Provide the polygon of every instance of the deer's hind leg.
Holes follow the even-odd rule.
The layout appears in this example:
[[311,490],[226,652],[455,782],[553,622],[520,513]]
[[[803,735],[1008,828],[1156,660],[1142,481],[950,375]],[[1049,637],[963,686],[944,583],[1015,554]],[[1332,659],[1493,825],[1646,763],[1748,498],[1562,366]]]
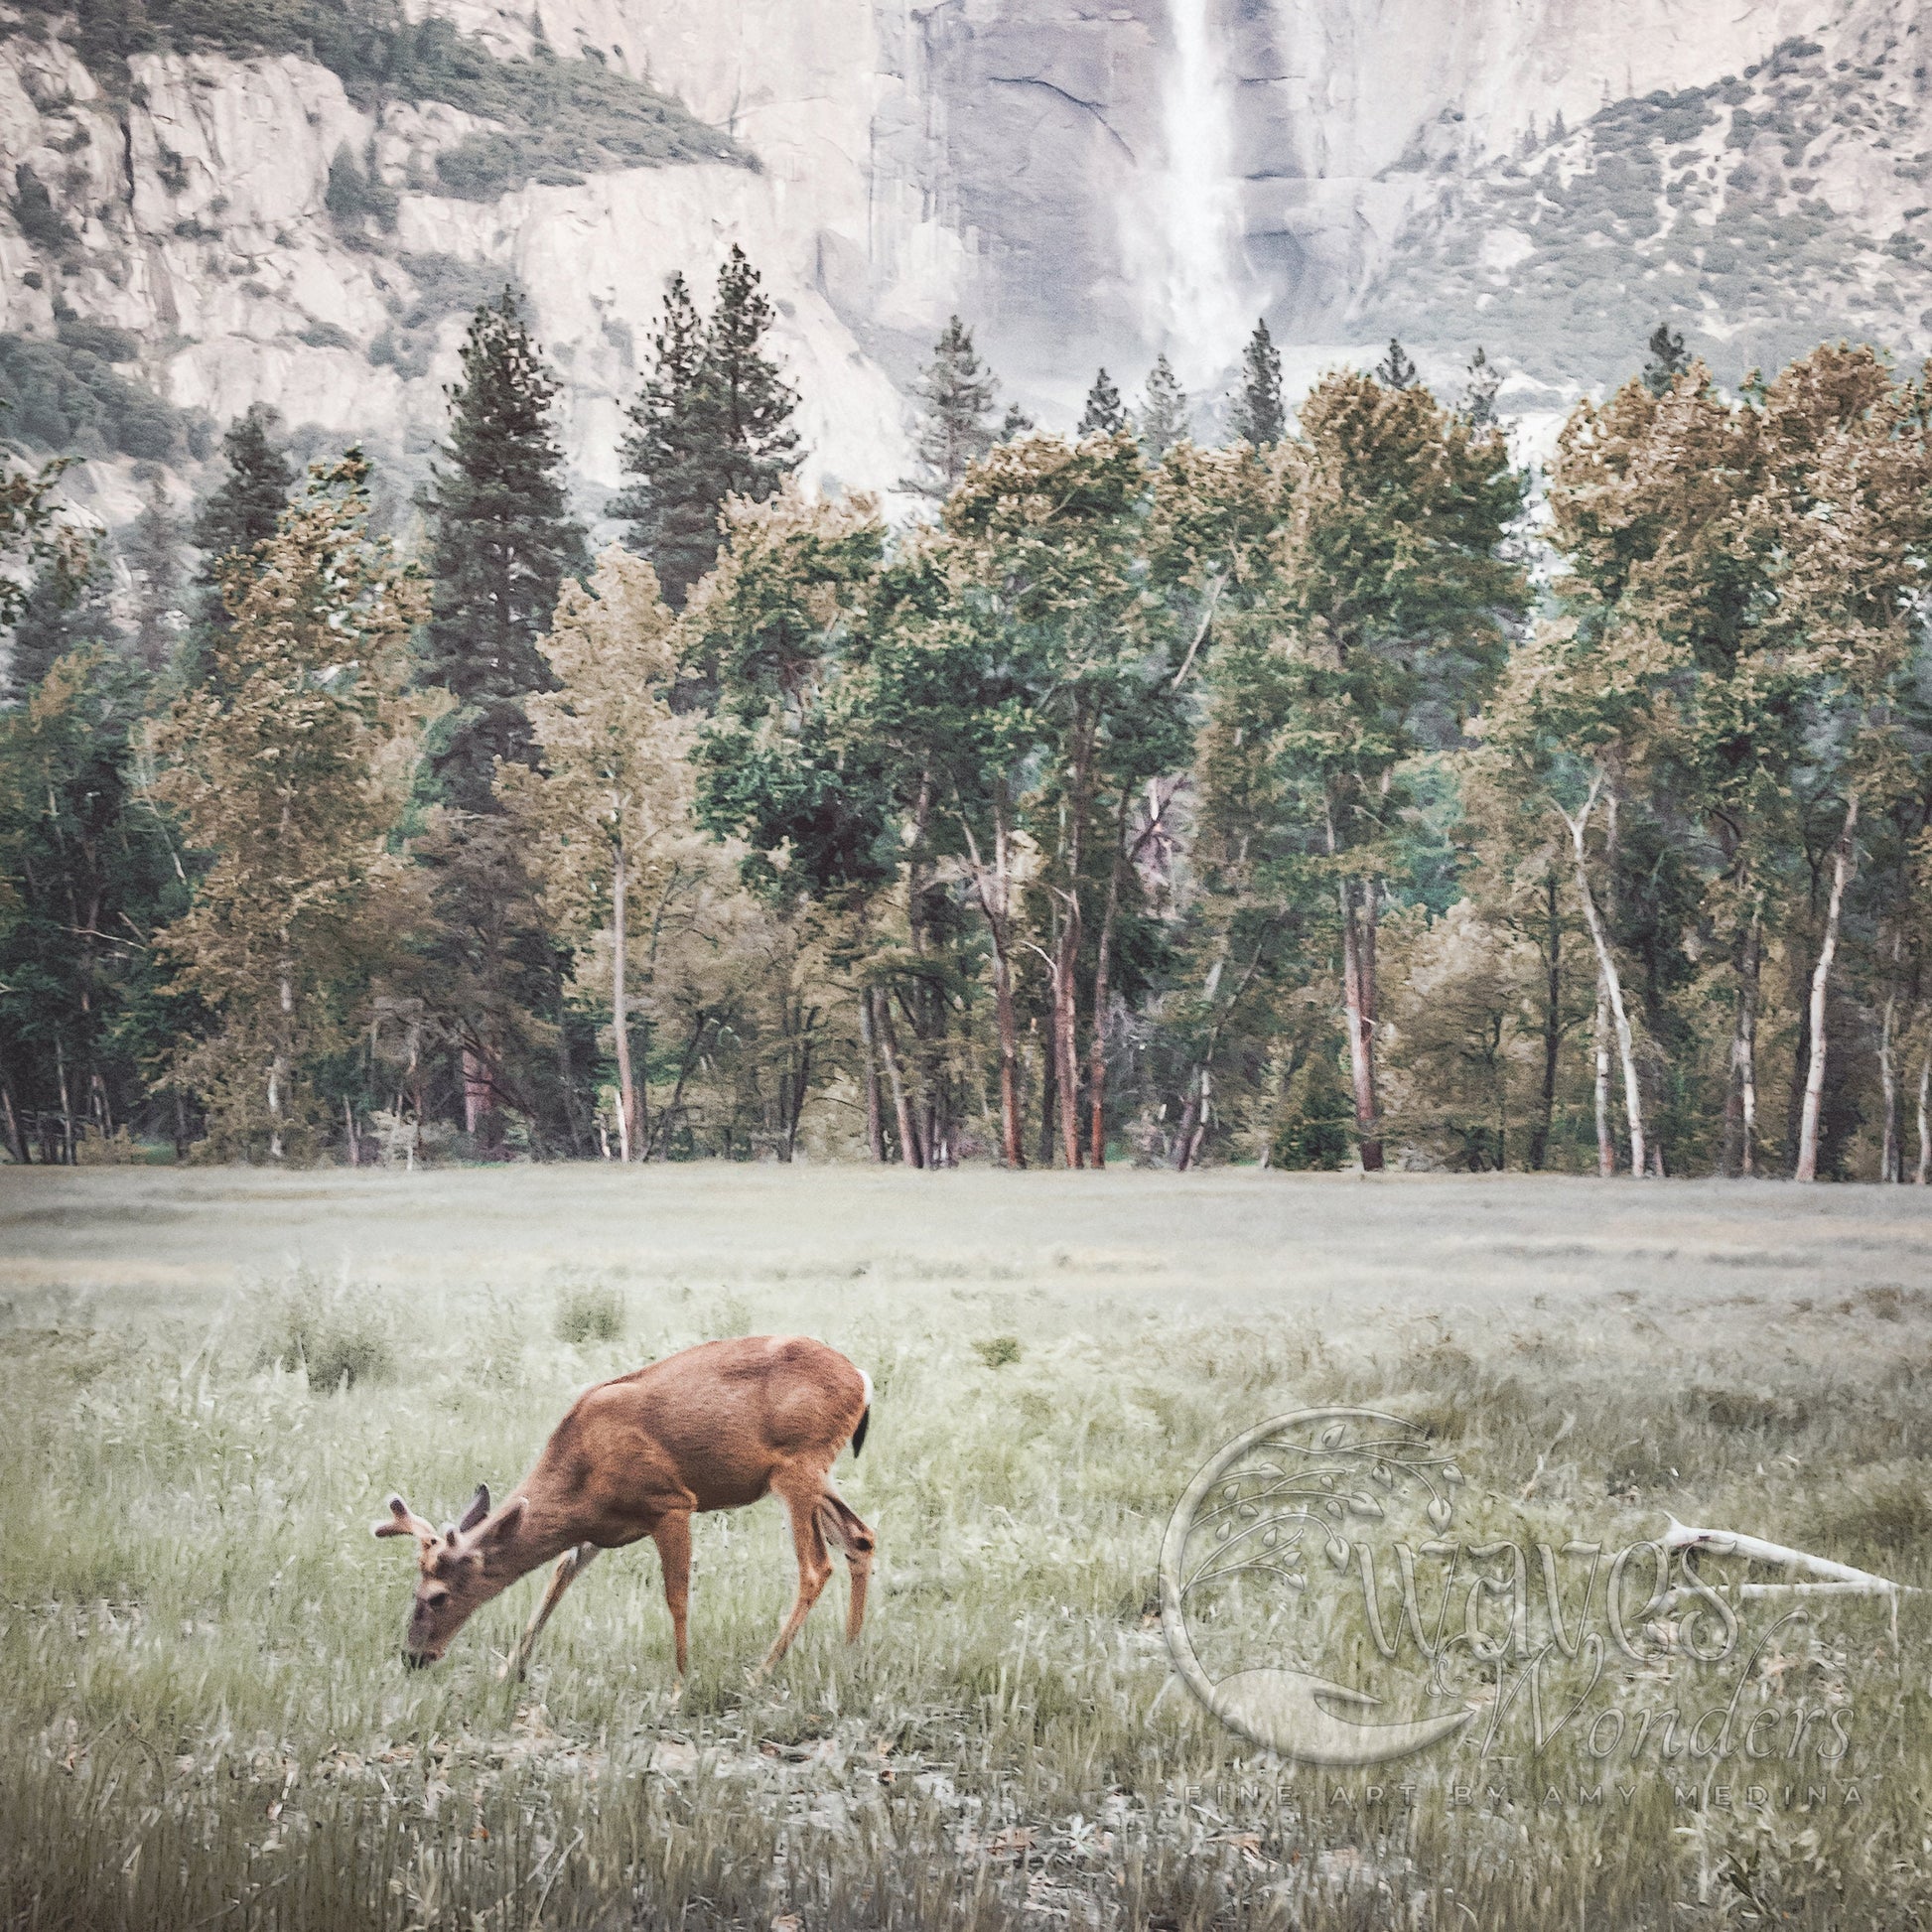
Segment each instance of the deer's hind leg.
[[862,1630],[868,1587],[877,1543],[867,1524],[834,1492],[827,1488],[820,1500],[817,1513],[822,1534],[844,1552],[849,1571],[850,1596],[846,1633],[848,1642],[856,1642]]
[[784,1654],[831,1576],[832,1567],[820,1518],[820,1507],[824,1494],[824,1477],[820,1471],[788,1471],[773,1479],[771,1487],[785,1505],[791,1525],[799,1576],[797,1594],[774,1642],[753,1675],[759,1678]]
[[688,1511],[674,1511],[663,1518],[652,1533],[659,1553],[665,1594],[673,1630],[675,1662],[681,1688],[687,1665],[687,1628],[691,1551],[691,1520]]

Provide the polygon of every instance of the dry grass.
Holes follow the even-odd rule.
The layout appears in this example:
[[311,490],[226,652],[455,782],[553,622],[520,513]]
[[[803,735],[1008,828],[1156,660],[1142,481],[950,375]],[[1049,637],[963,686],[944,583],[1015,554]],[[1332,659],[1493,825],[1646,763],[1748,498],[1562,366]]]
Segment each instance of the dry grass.
[[[1849,1710],[1852,1749],[1773,1781],[1741,1758],[1587,1757],[1571,1732],[1538,1756],[1523,1726],[1383,1776],[1288,1770],[1222,1733],[1174,1688],[1152,1610],[1159,1536],[1174,1496],[1217,1444],[1265,1416],[1315,1402],[1370,1401],[1424,1422],[1464,1462],[1492,1532],[1623,1542],[1677,1516],[1741,1528],[1932,1583],[1932,1315],[1920,1291],[1932,1212],[1913,1191],[1210,1174],[1075,1176],[584,1169],[412,1176],[125,1172],[0,1173],[0,1924],[10,1927],[770,1926],[1452,1927],[1923,1924],[1931,1912],[1927,1613],[1908,1599],[1894,1650],[1882,1610],[1848,1605],[1750,1691]],[[878,1393],[867,1453],[838,1474],[883,1543],[872,1624],[848,1652],[829,1601],[770,1683],[745,1681],[790,1590],[784,1527],[771,1507],[698,1524],[690,1690],[672,1706],[668,1630],[648,1549],[607,1558],[567,1598],[517,1693],[492,1678],[535,1587],[526,1583],[479,1616],[439,1671],[406,1677],[395,1659],[410,1565],[365,1532],[390,1487],[438,1517],[519,1473],[577,1386],[712,1333],[815,1331],[869,1368]],[[1620,1673],[1612,1695],[1634,1715],[1689,1695],[1681,1658]]]

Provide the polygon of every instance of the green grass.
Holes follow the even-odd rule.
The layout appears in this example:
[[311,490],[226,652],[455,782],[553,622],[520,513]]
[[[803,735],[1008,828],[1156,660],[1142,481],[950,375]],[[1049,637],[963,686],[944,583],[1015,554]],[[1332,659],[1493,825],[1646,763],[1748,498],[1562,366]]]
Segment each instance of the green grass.
[[[410,1175],[123,1171],[0,1173],[0,1917],[6,1927],[719,1926],[1311,1927],[1909,1926],[1932,1914],[1927,1612],[1843,1605],[1749,1694],[1848,1707],[1852,1750],[1750,1803],[1751,1764],[1608,1759],[1630,1796],[1580,1797],[1605,1777],[1569,1732],[1539,1758],[1520,1725],[1485,1761],[1471,1742],[1381,1774],[1294,1771],[1221,1731],[1174,1685],[1155,1620],[1156,1555],[1172,1502],[1214,1448],[1257,1420],[1314,1403],[1371,1402],[1426,1424],[1466,1469],[1472,1533],[1625,1543],[1676,1513],[1932,1583],[1932,1309],[1922,1287],[1932,1205],[1913,1190],[1249,1174],[1076,1176],[581,1167]],[[441,1522],[484,1479],[502,1493],[583,1384],[716,1333],[813,1331],[869,1369],[877,1391],[868,1449],[836,1475],[882,1546],[866,1637],[845,1648],[841,1579],[767,1683],[746,1681],[791,1591],[788,1538],[774,1505],[697,1523],[690,1687],[673,1703],[668,1625],[648,1545],[605,1558],[570,1591],[515,1691],[493,1677],[538,1588],[530,1579],[482,1612],[435,1671],[405,1675],[396,1657],[413,1566],[366,1531],[392,1488]],[[1618,1668],[1604,1697],[1633,1714],[1697,1697],[1698,1671],[1676,1652]],[[1725,1774],[1729,1802],[1678,1800]]]

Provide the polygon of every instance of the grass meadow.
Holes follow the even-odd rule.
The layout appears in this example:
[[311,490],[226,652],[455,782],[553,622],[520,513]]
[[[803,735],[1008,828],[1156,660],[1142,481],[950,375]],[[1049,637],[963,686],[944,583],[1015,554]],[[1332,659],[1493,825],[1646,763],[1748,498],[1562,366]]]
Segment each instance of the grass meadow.
[[[1589,1707],[1622,1712],[1615,1745],[1574,1724],[1536,1744],[1584,1663],[1560,1659],[1537,1718],[1461,1659],[1461,1688],[1492,1713],[1449,1746],[1378,1772],[1293,1768],[1223,1730],[1175,1683],[1158,1622],[1157,1556],[1173,1501],[1219,1444],[1276,1412],[1362,1402],[1420,1421],[1466,1473],[1468,1526],[1499,1541],[1631,1543],[1675,1513],[1932,1585],[1932,1201],[1916,1190],[1499,1177],[940,1173],[721,1167],[518,1169],[415,1174],[105,1170],[0,1172],[0,1916],[6,1928],[376,1927],[990,1928],[1924,1926],[1932,1916],[1932,1612],[1840,1598],[1721,1680],[1696,1660],[1694,1628],[1662,1616],[1634,1658],[1613,1651]],[[792,1591],[789,1541],[776,1505],[696,1522],[689,1688],[674,1701],[669,1628],[650,1545],[608,1556],[563,1600],[520,1687],[494,1677],[540,1587],[527,1579],[477,1616],[436,1670],[406,1675],[397,1656],[414,1564],[367,1530],[392,1488],[440,1522],[483,1479],[503,1493],[581,1386],[704,1337],[814,1332],[869,1369],[878,1392],[867,1450],[835,1473],[882,1546],[866,1636],[844,1646],[842,1572],[771,1678],[747,1681]],[[1747,1714],[1822,1714],[1771,1751],[1639,1719],[1707,1707],[1714,1682]]]

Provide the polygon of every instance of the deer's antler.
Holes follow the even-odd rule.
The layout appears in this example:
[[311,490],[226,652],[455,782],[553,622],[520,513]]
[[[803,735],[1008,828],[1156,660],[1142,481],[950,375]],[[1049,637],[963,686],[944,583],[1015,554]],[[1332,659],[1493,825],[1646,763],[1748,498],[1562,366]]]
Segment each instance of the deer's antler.
[[431,1524],[413,1512],[399,1494],[388,1497],[389,1515],[372,1525],[372,1534],[377,1537],[412,1536],[426,1547],[439,1541],[439,1534]]

